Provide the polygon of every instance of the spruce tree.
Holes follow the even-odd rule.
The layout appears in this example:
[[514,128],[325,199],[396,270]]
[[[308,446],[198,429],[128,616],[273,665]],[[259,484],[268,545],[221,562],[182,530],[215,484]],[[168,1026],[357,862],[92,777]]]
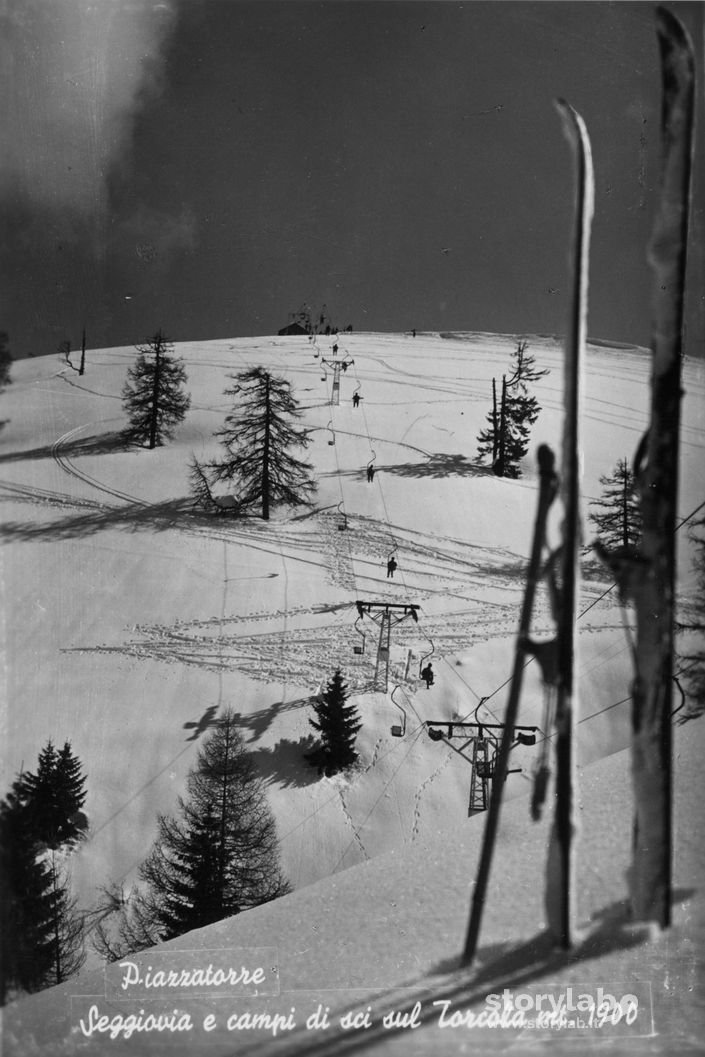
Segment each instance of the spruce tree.
[[313,706],[317,719],[309,719],[310,724],[320,735],[320,745],[306,756],[309,761],[330,776],[352,765],[359,758],[355,748],[356,736],[362,725],[355,705],[346,705],[348,694],[347,686],[343,681],[341,670],[337,668],[325,692]]
[[190,396],[182,391],[187,379],[182,361],[173,357],[173,348],[160,331],[145,345],[137,347],[138,356],[134,364],[128,370],[128,380],[125,384],[122,396],[123,406],[130,420],[128,435],[138,443],[146,444],[151,450],[171,437],[176,426],[183,420],[190,405]]
[[180,798],[178,817],[159,816],[158,836],[148,857],[139,869],[143,886],[133,907],[124,908],[109,931],[106,925],[96,932],[99,948],[117,958],[159,939],[166,940],[272,900],[289,890],[280,869],[275,823],[267,802],[262,782],[238,732],[235,714],[229,709],[205,738],[195,767],[187,777],[187,798]]
[[0,879],[2,888],[0,902],[0,1000],[4,1003],[24,993],[32,993],[48,985],[51,976],[53,931],[52,923],[53,891],[51,872],[33,837],[13,790],[0,807]]
[[[308,504],[316,486],[311,476],[312,466],[296,458],[292,453],[291,448],[306,448],[310,442],[307,432],[293,424],[302,414],[286,380],[272,375],[262,367],[255,367],[232,377],[238,384],[225,390],[225,395],[239,398],[236,407],[226,418],[224,426],[215,433],[225,451],[225,456],[198,469],[207,474],[207,484],[226,482],[236,489],[235,510],[242,513],[258,508],[264,521],[270,517],[270,507],[279,504],[295,506]],[[200,483],[196,477],[195,486],[198,495]]]
[[597,529],[597,537],[601,546],[612,552],[622,547],[625,551],[637,549],[641,541],[642,518],[640,505],[635,490],[633,474],[626,458],[621,458],[610,475],[602,475],[599,480],[603,488],[602,496],[589,504],[595,510],[588,513],[588,518]]
[[83,920],[70,893],[70,882],[62,864],[66,851],[85,835],[87,821],[82,811],[86,795],[80,761],[73,755],[69,741],[58,754],[50,740],[40,753],[36,773],[24,772],[16,780],[0,808],[0,856],[2,863],[2,935],[0,942],[3,954],[2,995],[18,991],[32,992],[67,979],[79,969],[85,957],[83,947]]
[[85,777],[82,773],[80,761],[73,754],[70,743],[66,742],[58,753],[50,740],[40,753],[36,773],[25,772],[19,778],[16,787],[16,794],[24,807],[25,817],[37,842],[41,845],[53,849],[63,845],[71,845],[82,839],[87,828],[87,820],[82,810],[86,798]]

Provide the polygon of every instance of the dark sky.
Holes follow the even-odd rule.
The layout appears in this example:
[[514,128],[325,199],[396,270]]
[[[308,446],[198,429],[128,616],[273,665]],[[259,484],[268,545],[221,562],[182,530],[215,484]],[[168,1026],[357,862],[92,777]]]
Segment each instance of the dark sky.
[[[85,322],[89,347],[137,343],[161,327],[175,341],[273,333],[305,302],[317,313],[324,303],[334,324],[363,330],[448,329],[562,333],[566,327],[573,191],[571,158],[552,100],[563,95],[583,114],[592,139],[597,179],[589,331],[592,337],[649,344],[651,276],[646,261],[658,181],[660,81],[653,5],[636,2],[488,2],[349,0],[100,0],[5,0],[0,17],[3,98],[8,99],[0,175],[3,300],[0,322],[15,356],[51,354],[66,337],[76,346]],[[698,159],[686,351],[701,356],[705,345],[703,168]],[[686,23],[703,54],[703,4],[668,4]]]

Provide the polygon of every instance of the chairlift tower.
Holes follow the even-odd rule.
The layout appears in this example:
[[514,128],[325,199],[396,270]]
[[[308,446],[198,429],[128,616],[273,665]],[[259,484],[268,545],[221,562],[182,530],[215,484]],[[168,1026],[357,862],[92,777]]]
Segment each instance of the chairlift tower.
[[333,380],[331,392],[330,405],[339,405],[340,401],[340,375],[341,369],[346,370],[349,365],[354,364],[354,360],[350,360],[346,359],[342,360],[329,360],[322,357],[321,363],[327,365],[333,369]]
[[386,693],[388,687],[391,638],[391,629],[409,616],[418,623],[417,611],[420,607],[415,604],[402,604],[382,602],[368,602],[357,600],[356,605],[360,619],[367,615],[380,627],[373,685],[373,690]]
[[[471,765],[471,779],[468,812],[468,816],[487,810],[489,800],[490,782],[495,778],[495,762],[499,744],[497,735],[486,731],[504,730],[506,724],[489,724],[476,722],[446,721],[427,720],[425,723],[431,740],[437,741],[462,737],[466,744],[459,749],[450,746]],[[537,727],[515,725],[512,730],[515,739],[512,748],[520,744],[530,746],[535,744]],[[468,756],[464,750],[471,748],[472,755]],[[516,773],[519,769],[506,773]]]

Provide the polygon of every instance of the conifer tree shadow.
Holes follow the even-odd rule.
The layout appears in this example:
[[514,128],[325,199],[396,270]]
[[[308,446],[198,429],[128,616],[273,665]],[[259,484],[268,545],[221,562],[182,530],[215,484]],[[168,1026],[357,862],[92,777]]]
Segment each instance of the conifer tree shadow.
[[462,454],[441,453],[432,453],[425,461],[396,464],[381,465],[378,470],[404,477],[424,478],[426,477],[441,478],[456,476],[464,477],[491,476],[493,472],[490,468],[471,462]]
[[[419,461],[403,463],[374,464],[375,474],[382,473],[395,474],[399,476],[419,479],[430,477],[439,479],[453,476],[466,477],[494,476],[492,468],[471,462],[462,454],[434,453]],[[367,467],[358,469],[324,472],[318,475],[322,478],[329,477],[339,477],[365,481],[367,477]]]
[[284,738],[272,747],[264,747],[249,751],[259,772],[267,783],[277,783],[285,788],[304,787],[318,781],[317,770],[305,759],[305,754],[313,749],[315,741],[312,735],[306,735],[295,741]]
[[[111,454],[120,451],[125,451],[134,446],[130,440],[129,435],[124,431],[114,431],[94,436],[80,437],[62,444],[59,449],[61,455],[69,458],[83,456]],[[56,447],[53,443],[26,450],[10,452],[0,455],[0,464],[32,460],[39,460],[56,456]]]
[[187,527],[190,522],[196,525],[197,519],[190,517],[191,499],[175,499],[153,504],[135,502],[113,507],[98,506],[49,522],[33,521],[29,522],[5,521],[0,525],[0,536],[8,542],[43,542],[85,538],[105,530],[120,529],[132,532],[143,531],[163,531],[176,527]]

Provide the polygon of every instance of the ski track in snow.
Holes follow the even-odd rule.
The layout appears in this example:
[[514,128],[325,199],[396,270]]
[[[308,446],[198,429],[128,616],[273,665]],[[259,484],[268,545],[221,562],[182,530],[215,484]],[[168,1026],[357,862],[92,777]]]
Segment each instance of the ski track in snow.
[[[348,808],[343,788],[339,788],[339,797],[344,816],[349,827],[352,831],[354,841],[357,845],[363,856],[368,861],[370,857],[366,850],[358,829],[356,827],[352,816]],[[345,852],[343,858],[348,853],[349,847]]]
[[[130,625],[125,632],[132,637],[114,646],[80,645],[63,652],[128,655],[142,661],[194,667],[218,672],[221,702],[224,673],[237,670],[252,680],[283,686],[282,703],[242,716],[256,743],[279,718],[311,704],[308,696],[287,702],[287,689],[293,684],[313,694],[336,665],[341,665],[353,694],[371,692],[378,628],[365,619],[368,646],[363,656],[352,655],[357,643],[355,598],[373,595],[389,602],[414,601],[422,604],[419,627],[407,621],[394,628],[389,690],[397,683],[409,691],[411,708],[422,726],[389,745],[389,735],[377,737],[368,763],[351,773],[353,785],[341,785],[310,814],[300,810],[297,839],[286,842],[296,853],[295,869],[300,876],[305,856],[329,862],[332,856],[328,809],[340,830],[336,801],[352,835],[338,863],[351,852],[369,859],[376,849],[371,837],[368,850],[359,832],[385,800],[389,800],[401,843],[416,842],[444,787],[441,782],[456,752],[445,744],[445,757],[437,762],[438,747],[424,744],[424,767],[434,766],[413,792],[397,776],[421,735],[423,723],[414,704],[417,677],[404,678],[407,651],[425,655],[431,639],[438,661],[490,640],[513,636],[524,585],[526,558],[504,547],[479,546],[462,539],[422,531],[363,513],[346,511],[347,529],[340,530],[340,504],[333,504],[270,523],[186,515],[168,521],[173,531],[222,545],[222,588],[213,615],[200,619]],[[434,454],[405,440],[415,430],[428,439],[430,430],[451,433],[443,425],[425,422],[432,413],[419,414],[409,425],[396,419],[393,432],[404,431],[399,440],[377,435],[385,429],[378,416],[404,404],[488,404],[488,379],[467,377],[466,350],[429,370],[426,353],[406,353],[407,360],[415,354],[427,373],[409,371],[366,349],[358,358],[369,362],[357,377],[376,385],[381,398],[386,386],[404,390],[396,403],[366,397],[373,432],[334,429],[353,449],[358,441],[416,453],[428,461]],[[126,503],[149,512],[151,505],[83,471],[65,449],[94,422],[63,432],[51,446],[51,457],[61,473],[114,502],[85,498],[22,484],[0,482],[10,501],[98,513],[126,510]],[[281,579],[281,608],[246,614],[228,613],[228,548],[271,557]],[[618,403],[587,394],[586,420],[642,434],[645,416]],[[308,573],[341,590],[340,603],[295,606],[295,574]],[[362,801],[359,829],[355,824],[353,789],[367,775],[382,775],[385,784],[375,802]],[[606,392],[611,379],[634,381],[634,369],[606,368],[604,355],[591,383],[597,392]],[[591,613],[596,619],[580,622],[581,634],[623,629],[621,624],[596,617],[615,607],[608,596]],[[539,596],[535,608],[534,633],[553,633],[553,624],[546,598]],[[562,411],[562,398],[557,387],[543,384],[537,394],[545,410]],[[627,648],[623,636],[610,653],[599,653],[585,670],[592,673]],[[386,580],[386,560],[393,543],[400,563],[398,580]],[[683,425],[686,445],[704,447],[702,430]],[[234,368],[232,361],[197,358],[198,365],[220,371]],[[582,582],[583,602],[597,598],[605,584]],[[320,371],[281,360],[281,369],[305,375]],[[193,404],[194,411],[225,413],[226,405]],[[362,471],[340,470],[336,448],[337,478],[342,482]],[[534,479],[517,483],[529,493],[535,490]],[[551,369],[561,361],[562,350],[556,345]],[[387,694],[390,722],[399,720]],[[502,354],[510,352],[513,341],[501,343]],[[243,354],[267,347],[250,344]],[[326,400],[312,407],[333,410]],[[379,492],[387,515],[385,492]]]
[[68,431],[57,439],[52,446],[51,453],[52,458],[58,467],[65,473],[97,490],[117,499],[141,506],[148,506],[135,497],[119,490],[110,487],[98,481],[90,475],[78,469],[71,459],[62,451],[62,447],[84,430],[88,428],[89,423]]

